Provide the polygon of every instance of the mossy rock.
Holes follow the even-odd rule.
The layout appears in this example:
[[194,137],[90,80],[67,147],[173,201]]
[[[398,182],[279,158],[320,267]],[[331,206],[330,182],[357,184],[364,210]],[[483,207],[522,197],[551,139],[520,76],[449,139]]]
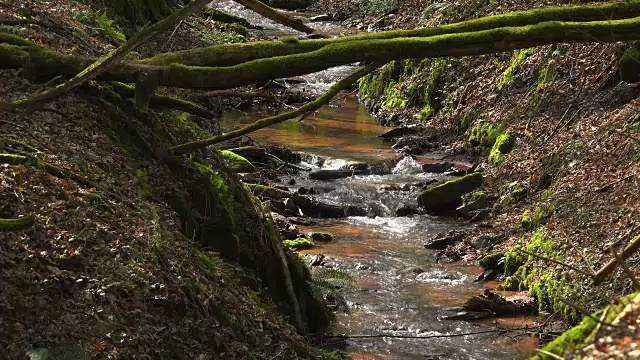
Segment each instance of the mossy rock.
[[320,232],[313,232],[309,234],[309,238],[313,241],[318,242],[330,242],[334,240],[334,236],[332,234]]
[[489,163],[496,165],[505,154],[512,150],[515,145],[515,137],[508,132],[504,132],[496,139],[488,158]]
[[481,186],[483,177],[481,172],[475,172],[461,177],[430,188],[421,193],[418,197],[418,205],[422,207],[432,214],[442,214],[454,210],[460,205],[462,196],[467,193],[471,192]]
[[495,143],[499,136],[504,132],[505,126],[503,123],[493,124],[484,122],[476,125],[469,131],[469,137],[468,139],[469,143],[475,146],[480,145],[487,147],[492,147]]
[[505,253],[495,253],[493,254],[489,254],[479,259],[479,265],[486,270],[496,270],[500,269],[500,270],[504,269],[504,265]]
[[636,47],[632,47],[624,52],[618,61],[618,69],[620,77],[623,81],[633,83],[640,81],[640,49]]
[[222,156],[232,169],[238,172],[254,172],[255,168],[247,159],[228,150],[221,151]]
[[296,250],[300,250],[313,248],[315,246],[312,242],[307,239],[303,238],[297,238],[299,239],[291,240],[284,240],[282,243],[283,245]]

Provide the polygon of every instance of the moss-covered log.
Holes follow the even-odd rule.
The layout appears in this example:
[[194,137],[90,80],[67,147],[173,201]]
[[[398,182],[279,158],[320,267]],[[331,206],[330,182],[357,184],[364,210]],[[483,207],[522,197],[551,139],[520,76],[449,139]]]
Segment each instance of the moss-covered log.
[[24,230],[32,226],[36,218],[32,215],[28,215],[22,217],[11,219],[0,219],[0,232],[12,232],[17,231]]
[[618,3],[595,6],[565,7],[552,7],[497,15],[436,27],[431,27],[412,30],[397,30],[371,33],[360,35],[329,39],[303,40],[296,43],[290,43],[267,41],[234,44],[218,45],[209,47],[162,54],[139,61],[144,64],[167,65],[171,63],[181,63],[185,65],[214,66],[230,66],[249,61],[268,57],[292,55],[317,50],[327,45],[351,41],[385,39],[409,37],[425,37],[488,30],[503,27],[515,27],[531,25],[551,21],[561,21],[584,22],[617,20],[631,18],[640,16],[640,3]]
[[[424,38],[400,38],[341,42],[332,44],[311,52],[256,60],[229,67],[204,67],[175,64],[160,66],[127,63],[116,66],[99,75],[98,79],[135,83],[141,73],[156,71],[160,73],[159,85],[175,87],[209,89],[225,89],[248,85],[277,78],[297,76],[360,61],[386,61],[409,58],[422,58],[455,57],[486,54],[557,43],[600,42],[612,42],[640,39],[640,18],[582,23],[550,22],[520,27],[507,27],[469,33],[441,35]],[[33,47],[19,47],[14,45],[0,44],[0,68],[21,68],[30,55],[30,64],[36,75],[40,72],[59,75],[74,68],[79,72],[85,68],[78,65],[84,61]]]

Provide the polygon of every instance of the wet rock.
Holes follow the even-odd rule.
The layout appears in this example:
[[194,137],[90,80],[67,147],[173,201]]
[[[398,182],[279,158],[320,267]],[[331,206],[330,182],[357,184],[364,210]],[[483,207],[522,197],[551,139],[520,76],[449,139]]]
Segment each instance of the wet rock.
[[369,270],[370,268],[369,266],[361,264],[357,264],[355,268],[355,269],[360,271]]
[[310,226],[315,224],[315,222],[307,218],[301,217],[288,217],[287,219],[293,224],[301,225],[306,226]]
[[317,254],[317,255],[312,256],[310,261],[309,262],[310,266],[312,267],[317,266],[321,266],[325,258],[325,255],[321,254]]
[[493,315],[489,312],[476,312],[466,311],[462,311],[452,315],[442,317],[443,320],[447,320],[470,321],[478,321],[484,319],[489,318]]
[[388,185],[383,185],[378,188],[379,191],[399,191],[400,189],[400,187],[399,186],[387,184]]
[[384,175],[391,174],[392,169],[394,165],[387,162],[379,162],[375,163],[370,163],[369,166],[368,172],[372,175]]
[[339,169],[335,170],[317,170],[309,173],[309,178],[311,179],[325,181],[337,179],[350,177],[356,175],[362,175],[366,174],[366,171],[353,170],[343,169]]
[[479,265],[486,270],[502,270],[504,267],[504,263],[505,253],[494,253],[486,255],[478,260]]
[[471,218],[469,220],[470,223],[481,221],[487,218],[490,214],[491,210],[486,208],[484,209],[471,211],[469,214]]
[[488,248],[494,245],[498,242],[500,238],[498,236],[488,235],[481,235],[476,237],[470,241],[470,245],[475,248],[478,249]]
[[292,198],[286,198],[283,203],[285,211],[286,210],[290,210],[296,213],[298,212],[298,208]]
[[462,241],[466,233],[464,231],[456,230],[452,230],[445,234],[441,233],[437,234],[434,238],[423,246],[428,249],[443,250],[448,246],[453,244],[456,242]]
[[437,186],[432,187],[422,192],[417,199],[418,205],[422,207],[432,214],[442,214],[454,210],[460,205],[462,196],[478,188],[482,183],[482,173],[473,173]]
[[296,180],[293,178],[292,178],[286,183],[289,185],[296,185]]
[[344,165],[340,169],[340,170],[359,171],[363,172],[368,171],[369,167],[369,163],[352,163]]
[[285,240],[294,240],[300,237],[300,234],[298,230],[295,226],[291,226],[293,227],[289,227],[280,229],[280,233],[281,237]]
[[364,208],[353,205],[348,205],[344,210],[344,216],[348,217],[353,216],[368,216],[367,212]]
[[407,217],[419,214],[421,213],[420,209],[416,208],[418,207],[414,205],[402,205],[397,208],[395,212],[396,216],[401,217]]
[[334,236],[332,234],[321,232],[313,232],[309,234],[309,239],[310,239],[315,242],[330,242],[334,240]]
[[309,22],[317,22],[326,21],[330,21],[332,20],[332,16],[328,14],[321,14],[308,18]]
[[400,127],[392,129],[378,136],[379,137],[384,139],[387,140],[398,138],[409,134],[413,134],[420,131],[420,127]]
[[487,206],[488,202],[487,196],[483,193],[479,193],[478,195],[471,199],[469,199],[468,203],[466,202],[462,205],[460,207],[456,208],[456,212],[460,215],[466,217],[471,217],[470,214],[472,212],[483,208]]
[[443,173],[451,169],[453,165],[452,163],[445,161],[444,162],[423,164],[422,167],[423,171],[429,173]]
[[487,270],[482,272],[475,280],[476,282],[483,281],[489,281],[493,280],[498,276],[499,272],[495,270]]
[[472,312],[488,312],[497,316],[506,315],[512,316],[517,315],[527,315],[535,313],[538,307],[534,298],[530,297],[524,293],[519,293],[513,296],[507,297],[503,297],[486,289],[482,295],[475,296],[468,300],[463,306],[464,310]]

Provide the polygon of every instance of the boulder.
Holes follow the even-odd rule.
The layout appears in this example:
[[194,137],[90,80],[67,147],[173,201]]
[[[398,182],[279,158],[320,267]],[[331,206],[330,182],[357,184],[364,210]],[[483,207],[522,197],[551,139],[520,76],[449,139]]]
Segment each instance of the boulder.
[[482,173],[476,172],[444,183],[430,188],[422,192],[418,197],[418,205],[423,208],[428,212],[432,214],[442,214],[454,210],[460,205],[462,196],[480,187],[482,183]]
[[467,196],[463,197],[463,203],[460,207],[456,208],[456,212],[460,215],[466,217],[471,217],[471,212],[487,207],[488,201],[486,194],[482,192],[475,192],[470,194],[468,194],[472,196]]
[[486,208],[484,209],[476,210],[472,211],[469,213],[470,217],[469,222],[472,223],[484,220],[485,219],[490,215],[491,211],[491,210]]
[[395,212],[396,216],[401,217],[406,217],[415,215],[420,214],[421,211],[414,205],[400,205],[396,210]]
[[449,162],[445,161],[444,162],[432,163],[427,163],[422,165],[422,168],[424,172],[431,173],[443,173],[449,170],[453,167],[453,164]]
[[428,249],[441,250],[445,249],[446,247],[455,243],[456,242],[462,241],[466,234],[464,231],[451,230],[447,234],[441,233],[437,234],[434,238],[423,246]]

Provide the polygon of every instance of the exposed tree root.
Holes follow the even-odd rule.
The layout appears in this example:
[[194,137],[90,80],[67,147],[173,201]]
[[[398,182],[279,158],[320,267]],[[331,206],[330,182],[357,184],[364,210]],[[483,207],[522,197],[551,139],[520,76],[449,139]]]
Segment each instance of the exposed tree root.
[[84,186],[89,187],[95,187],[86,178],[49,163],[39,160],[34,156],[24,152],[19,155],[17,154],[0,154],[0,164],[18,165],[23,164],[27,164],[32,165],[40,169],[44,170],[51,175],[63,179],[71,179]]
[[27,229],[33,225],[35,220],[34,214],[12,219],[0,219],[0,232],[11,232],[23,230]]
[[313,101],[308,103],[293,111],[262,119],[240,129],[228,132],[224,134],[207,139],[196,141],[169,148],[175,154],[181,154],[231,139],[239,137],[262,128],[270,126],[308,113],[316,110],[325,105],[335,96],[341,91],[347,88],[360,78],[370,73],[384,64],[382,63],[376,63],[357,71],[333,85],[327,92]]

